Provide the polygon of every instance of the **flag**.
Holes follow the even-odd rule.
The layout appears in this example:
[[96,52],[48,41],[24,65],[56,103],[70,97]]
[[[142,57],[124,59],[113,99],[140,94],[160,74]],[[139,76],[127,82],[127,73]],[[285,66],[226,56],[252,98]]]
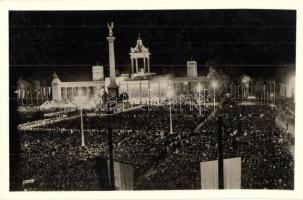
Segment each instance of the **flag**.
[[[224,159],[224,189],[241,189],[241,157],[237,157],[235,158]],[[201,162],[200,164],[201,186],[202,189],[217,189],[219,188],[218,179],[218,160],[214,160],[212,161]]]

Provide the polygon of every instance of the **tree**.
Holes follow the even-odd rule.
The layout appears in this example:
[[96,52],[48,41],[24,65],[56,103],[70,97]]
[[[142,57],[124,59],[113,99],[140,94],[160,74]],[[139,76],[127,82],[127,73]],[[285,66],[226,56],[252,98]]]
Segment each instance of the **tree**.
[[208,78],[212,80],[210,81],[215,81],[217,84],[216,92],[216,96],[221,97],[222,97],[227,93],[228,93],[232,84],[228,75],[223,73],[223,72],[220,68],[218,62],[215,60],[211,60],[206,63],[206,64],[209,70],[207,77]]
[[25,92],[25,86],[26,88],[25,80],[23,78],[19,78],[17,82],[17,89],[21,90],[20,91],[21,104],[23,107],[24,103],[23,100]]
[[36,97],[36,101],[38,107],[39,101],[38,103],[39,98],[39,94],[41,89],[40,81],[36,80],[33,81],[33,86],[35,91]]

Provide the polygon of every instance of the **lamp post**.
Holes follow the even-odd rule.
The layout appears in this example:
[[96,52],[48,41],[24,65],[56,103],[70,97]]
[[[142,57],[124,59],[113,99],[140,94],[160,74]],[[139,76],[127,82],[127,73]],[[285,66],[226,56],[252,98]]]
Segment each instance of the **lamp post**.
[[101,107],[103,105],[103,101],[104,89],[102,87],[101,92]]
[[151,88],[148,88],[148,112],[150,108],[150,96]]
[[218,145],[218,181],[219,189],[224,189],[224,158],[223,154],[224,150],[223,139],[223,121],[222,116],[219,116],[218,119],[217,137]]
[[173,134],[172,119],[172,113],[171,102],[170,104],[170,134]]
[[199,101],[198,100],[199,106],[199,114],[201,117],[201,91],[202,87],[200,83],[199,82],[197,87],[198,93],[198,97],[199,95],[198,99]]
[[74,100],[75,103],[80,110],[80,120],[81,136],[81,146],[84,147],[85,145],[85,139],[83,127],[83,109],[85,102],[86,100],[87,102],[87,97],[83,95],[83,93],[81,89],[78,93],[78,96],[75,97]]
[[264,84],[263,94],[264,104],[266,101],[266,85]]
[[216,101],[216,89],[217,85],[216,81],[213,82],[214,94],[214,103],[213,107],[214,105],[214,110],[217,108],[215,107]]
[[181,97],[182,99],[182,95],[180,95],[179,100],[179,106],[180,112],[182,112],[182,108],[181,104],[182,100]]
[[273,82],[273,100],[275,106],[275,79]]
[[204,89],[204,109],[206,109],[206,90],[208,89]]
[[239,79],[238,81],[237,87],[238,85],[237,89],[238,87],[238,100],[240,100],[240,90]]
[[170,120],[170,134],[173,134],[173,130],[172,119],[172,100],[171,99],[173,95],[172,92],[171,88],[169,88],[168,96],[169,98],[169,106]]
[[190,111],[192,111],[192,100],[190,96]]
[[84,147],[85,145],[84,133],[83,128],[83,116],[82,107],[80,107],[81,122],[81,146]]

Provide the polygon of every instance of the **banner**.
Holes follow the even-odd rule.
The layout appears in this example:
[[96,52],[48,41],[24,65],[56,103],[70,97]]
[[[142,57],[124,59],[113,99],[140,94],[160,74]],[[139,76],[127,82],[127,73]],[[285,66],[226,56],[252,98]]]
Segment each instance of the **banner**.
[[[224,189],[241,189],[241,157],[236,157],[238,158],[234,158],[224,159]],[[214,161],[210,161],[202,162],[200,163],[201,183],[201,188],[204,189],[217,189],[219,188],[218,179],[218,160],[212,160]]]
[[218,161],[216,160],[212,161],[202,162],[200,164],[201,188],[204,189],[217,189],[219,188],[218,181]]
[[119,162],[114,162],[114,168],[115,182],[115,186],[117,190],[133,190],[134,180],[133,181],[134,173],[134,169],[132,165],[127,164]]

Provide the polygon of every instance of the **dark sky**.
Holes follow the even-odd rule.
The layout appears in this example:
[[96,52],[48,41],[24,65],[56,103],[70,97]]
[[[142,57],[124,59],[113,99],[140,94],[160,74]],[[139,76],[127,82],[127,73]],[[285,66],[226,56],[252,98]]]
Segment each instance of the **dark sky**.
[[61,79],[70,80],[83,80],[91,78],[91,66],[98,62],[105,66],[107,75],[108,61],[108,46],[106,38],[108,32],[106,23],[112,20],[115,24],[114,30],[115,40],[116,67],[121,72],[128,72],[130,68],[129,50],[131,46],[135,46],[138,33],[141,33],[144,45],[151,50],[151,70],[160,73],[174,72],[177,76],[185,75],[186,61],[191,57],[198,62],[199,74],[207,74],[206,62],[215,59],[225,72],[233,74],[247,73],[253,75],[272,75],[276,70],[288,68],[284,65],[295,64],[295,53],[296,15],[295,11],[269,10],[164,10],[160,11],[10,11],[9,15],[10,71],[11,79],[16,79],[21,76],[44,80],[47,85],[52,73],[55,69]]

